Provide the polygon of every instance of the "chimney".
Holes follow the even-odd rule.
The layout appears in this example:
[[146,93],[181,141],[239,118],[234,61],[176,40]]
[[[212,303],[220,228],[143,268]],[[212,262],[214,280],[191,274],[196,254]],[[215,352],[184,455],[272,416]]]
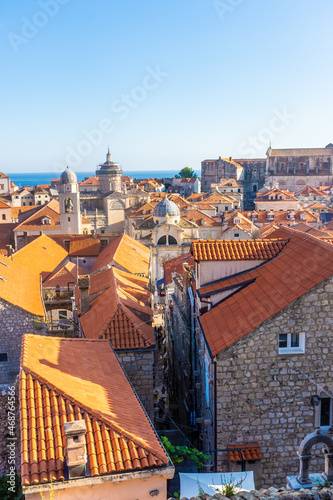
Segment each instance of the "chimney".
[[229,157],[229,161],[233,160],[232,159],[232,157]]
[[10,257],[12,255],[12,251],[13,251],[12,245],[6,245],[7,253],[7,257]]
[[90,308],[90,300],[89,296],[90,280],[90,275],[86,275],[84,276],[79,277],[78,281],[78,285],[80,290],[80,302],[81,316],[88,312]]
[[64,428],[66,443],[66,450],[65,454],[66,458],[66,462],[68,469],[69,479],[77,478],[86,476],[87,451],[86,448],[86,425],[85,420],[75,420],[77,421],[65,422],[64,424]]

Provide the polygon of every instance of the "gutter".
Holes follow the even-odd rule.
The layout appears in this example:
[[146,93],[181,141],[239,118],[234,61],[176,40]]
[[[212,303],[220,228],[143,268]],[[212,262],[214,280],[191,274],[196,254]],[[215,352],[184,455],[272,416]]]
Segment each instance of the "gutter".
[[[120,474],[109,474],[101,476],[89,477],[68,480],[66,481],[52,482],[52,490],[63,490],[74,487],[91,486],[89,487],[99,484],[112,483],[117,484],[124,481],[138,479],[145,480],[155,476],[160,476],[165,480],[173,478],[175,470],[174,466],[168,465],[159,469],[158,468],[145,471],[128,472]],[[50,483],[47,483],[30,486],[23,486],[22,489],[24,494],[40,494],[40,492],[50,492]]]

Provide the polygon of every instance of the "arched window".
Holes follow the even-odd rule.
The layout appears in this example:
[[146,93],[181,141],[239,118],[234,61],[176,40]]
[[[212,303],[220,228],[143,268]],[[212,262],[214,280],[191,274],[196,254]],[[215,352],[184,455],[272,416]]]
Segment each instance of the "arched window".
[[177,241],[176,238],[172,237],[174,236],[169,235],[169,242],[168,240],[169,245],[177,245]]
[[166,237],[165,235],[163,236],[159,239],[157,244],[160,245],[166,245]]
[[66,198],[64,202],[64,205],[65,213],[72,213],[73,211],[73,200],[72,202],[71,198]]

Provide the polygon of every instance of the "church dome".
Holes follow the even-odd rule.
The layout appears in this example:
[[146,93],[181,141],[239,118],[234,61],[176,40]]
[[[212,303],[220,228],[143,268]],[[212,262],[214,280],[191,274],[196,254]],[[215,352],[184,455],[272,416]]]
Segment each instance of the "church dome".
[[180,210],[177,204],[176,204],[170,200],[167,197],[157,204],[154,210],[153,216],[155,217],[159,217],[159,218],[168,216],[171,217],[179,217],[180,215]]
[[62,184],[73,184],[77,183],[77,177],[75,173],[69,169],[68,165],[66,169],[61,175],[60,180],[61,185]]

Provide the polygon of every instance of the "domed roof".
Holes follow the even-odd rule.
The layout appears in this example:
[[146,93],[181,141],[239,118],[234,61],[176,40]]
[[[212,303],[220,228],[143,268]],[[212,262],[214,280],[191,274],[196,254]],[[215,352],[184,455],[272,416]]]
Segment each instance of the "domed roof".
[[61,175],[60,180],[61,184],[72,184],[77,183],[77,177],[75,173],[69,169],[68,165],[66,169]]
[[166,217],[167,215],[171,217],[175,217],[180,216],[180,210],[177,204],[176,204],[170,200],[167,197],[157,204],[154,210],[153,216],[156,217]]

